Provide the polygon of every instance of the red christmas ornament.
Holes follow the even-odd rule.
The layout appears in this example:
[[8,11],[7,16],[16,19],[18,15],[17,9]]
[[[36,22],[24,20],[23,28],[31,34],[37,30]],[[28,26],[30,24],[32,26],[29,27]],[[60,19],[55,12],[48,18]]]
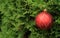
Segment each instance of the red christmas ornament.
[[52,15],[47,12],[45,8],[44,11],[43,11],[39,14],[36,16],[35,21],[37,27],[41,29],[50,29],[52,25],[53,21],[53,19]]

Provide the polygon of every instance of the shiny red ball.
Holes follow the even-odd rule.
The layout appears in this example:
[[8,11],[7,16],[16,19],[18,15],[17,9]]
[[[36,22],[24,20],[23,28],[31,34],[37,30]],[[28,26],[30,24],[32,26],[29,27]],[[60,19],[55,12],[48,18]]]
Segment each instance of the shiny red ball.
[[35,21],[37,27],[41,29],[50,29],[52,25],[53,21],[53,19],[52,15],[47,12],[48,11],[44,11],[42,12],[36,16]]

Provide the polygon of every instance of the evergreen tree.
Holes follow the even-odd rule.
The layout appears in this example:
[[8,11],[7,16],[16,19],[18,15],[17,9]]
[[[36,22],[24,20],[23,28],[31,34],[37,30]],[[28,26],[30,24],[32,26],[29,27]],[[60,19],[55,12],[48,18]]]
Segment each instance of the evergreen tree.
[[[0,38],[60,38],[60,0],[0,0]],[[42,11],[43,9],[47,9],[47,11],[51,14],[52,14],[54,21],[54,22],[51,29],[47,30],[41,30],[36,27],[35,23],[35,19],[36,15]]]

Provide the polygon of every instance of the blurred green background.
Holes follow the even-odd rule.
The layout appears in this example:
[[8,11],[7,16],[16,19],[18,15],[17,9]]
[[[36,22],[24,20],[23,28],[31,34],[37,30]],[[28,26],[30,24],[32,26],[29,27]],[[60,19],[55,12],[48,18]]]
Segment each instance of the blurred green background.
[[[60,0],[0,0],[0,38],[60,38]],[[41,30],[36,27],[35,22],[35,16],[39,13],[45,9],[47,9],[48,12],[53,16],[54,20],[54,22],[51,29],[47,30]]]

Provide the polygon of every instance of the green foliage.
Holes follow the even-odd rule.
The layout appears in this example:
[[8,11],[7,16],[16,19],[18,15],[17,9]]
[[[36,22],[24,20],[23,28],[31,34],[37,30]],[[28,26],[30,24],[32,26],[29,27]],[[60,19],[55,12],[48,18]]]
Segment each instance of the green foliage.
[[[30,31],[30,35],[29,33],[26,35],[26,38],[27,38],[27,36],[28,34],[28,38],[60,38],[60,0],[0,0],[0,38],[25,38],[25,35],[27,31]],[[54,22],[52,28],[48,30],[41,30],[36,27],[35,22],[35,16],[39,13],[44,9],[46,8],[51,15],[52,13],[53,19],[54,17]]]

